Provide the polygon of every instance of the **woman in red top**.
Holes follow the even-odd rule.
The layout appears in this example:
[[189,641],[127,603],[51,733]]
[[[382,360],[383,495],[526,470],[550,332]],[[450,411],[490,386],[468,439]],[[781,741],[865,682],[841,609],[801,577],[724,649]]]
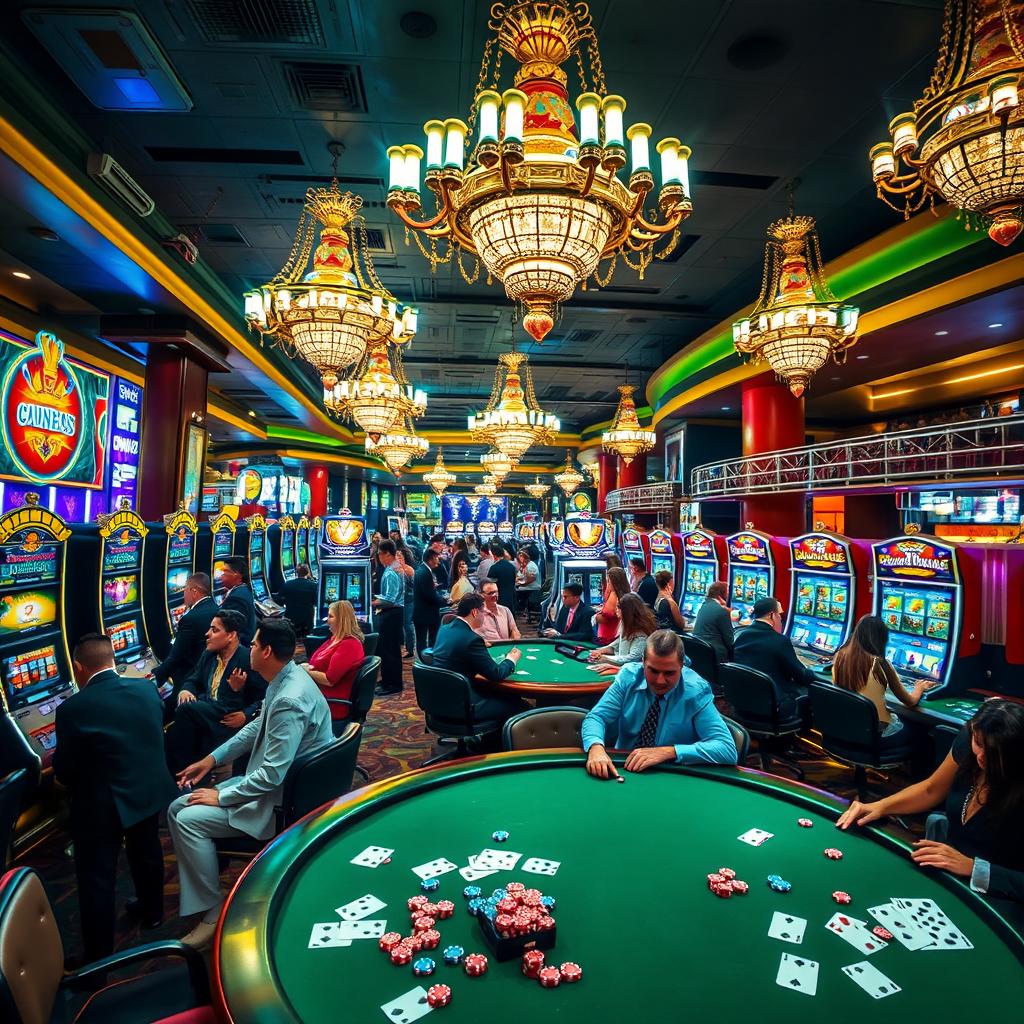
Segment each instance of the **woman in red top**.
[[[328,613],[328,623],[333,636],[316,650],[304,667],[323,692],[325,697],[344,700],[351,699],[352,686],[356,675],[364,659],[363,635],[359,628],[352,604],[348,601],[342,600],[331,603]],[[329,704],[332,721],[347,719],[349,710],[345,705]]]
[[600,644],[611,644],[617,639],[619,631],[619,617],[617,612],[619,599],[630,593],[628,577],[620,566],[613,566],[607,570],[602,609],[596,613],[597,639]]

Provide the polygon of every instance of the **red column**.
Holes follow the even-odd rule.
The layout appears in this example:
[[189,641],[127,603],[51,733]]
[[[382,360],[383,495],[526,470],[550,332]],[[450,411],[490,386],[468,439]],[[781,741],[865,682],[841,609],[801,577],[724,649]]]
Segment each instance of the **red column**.
[[[804,446],[805,442],[804,400],[793,396],[787,387],[776,382],[773,376],[766,374],[744,382],[742,389],[742,430],[743,456],[752,456],[776,450]],[[770,534],[791,537],[805,531],[804,494],[797,492],[782,494],[755,494],[743,501],[743,523],[752,522],[755,528]]]
[[306,480],[310,490],[310,504],[309,513],[310,517],[327,515],[328,486],[329,476],[328,469],[322,465],[306,465]]
[[617,456],[602,451],[598,456],[598,476],[597,509],[598,515],[605,515],[607,493],[617,488]]
[[634,458],[628,466],[620,457],[618,461],[618,486],[622,488],[642,485],[647,482],[647,455],[641,455]]

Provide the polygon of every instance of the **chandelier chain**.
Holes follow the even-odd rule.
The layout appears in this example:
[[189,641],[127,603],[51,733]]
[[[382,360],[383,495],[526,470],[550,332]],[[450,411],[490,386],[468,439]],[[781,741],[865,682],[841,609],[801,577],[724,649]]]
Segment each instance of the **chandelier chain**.
[[[369,243],[365,219],[361,215],[356,220],[356,228],[359,241],[356,247],[356,255],[369,252]],[[366,272],[371,284],[378,290],[390,296],[390,291],[381,281],[372,262],[366,259]],[[359,260],[354,258],[354,264],[358,264]]]
[[615,271],[619,253],[616,251],[611,257],[609,261],[607,275],[602,279],[600,275],[600,267],[596,268],[593,277],[597,285],[602,288],[606,287],[610,282]]
[[[490,68],[491,58],[495,41],[494,39],[488,39],[485,44],[480,70],[474,96],[467,122],[468,128],[464,142],[464,147],[468,150],[471,146],[474,133],[477,111],[476,97],[485,89]],[[499,61],[501,52],[499,48]]]
[[1000,8],[1009,42],[1016,58],[1020,61],[1024,61],[1024,38],[1020,33],[1014,21],[1010,7],[1012,0],[1000,0]]
[[470,276],[465,269],[463,263],[463,257],[464,251],[459,247],[451,247],[458,248],[457,255],[457,266],[464,281],[469,285],[474,285],[479,278],[481,270],[481,262],[478,256],[474,261],[474,270]]
[[288,258],[278,272],[271,280],[271,284],[283,284],[292,282],[296,268],[303,269],[307,264],[312,250],[316,227],[315,219],[304,211],[297,227],[295,238]]

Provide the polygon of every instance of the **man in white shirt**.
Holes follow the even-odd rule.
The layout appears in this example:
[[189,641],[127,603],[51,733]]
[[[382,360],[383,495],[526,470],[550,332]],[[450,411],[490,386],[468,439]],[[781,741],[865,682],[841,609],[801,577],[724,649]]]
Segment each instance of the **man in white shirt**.
[[481,558],[476,567],[471,571],[470,576],[472,582],[479,588],[481,582],[487,579],[489,571],[494,562],[494,558],[489,549],[486,545],[481,552]]
[[517,628],[514,616],[510,609],[498,603],[498,586],[494,580],[485,578],[481,591],[485,603],[482,612],[481,624],[474,630],[488,643],[501,642],[520,639],[521,635]]

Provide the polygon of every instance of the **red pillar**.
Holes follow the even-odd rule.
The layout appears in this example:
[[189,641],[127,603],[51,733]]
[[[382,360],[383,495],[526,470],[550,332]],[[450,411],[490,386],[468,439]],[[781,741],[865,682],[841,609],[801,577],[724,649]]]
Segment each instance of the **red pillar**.
[[598,515],[604,515],[606,507],[606,499],[609,492],[617,488],[617,458],[614,454],[602,452],[598,456],[598,476],[597,509]]
[[[742,389],[742,430],[743,456],[752,456],[776,450],[803,446],[805,442],[804,400],[793,396],[787,387],[776,382],[773,376],[766,374],[744,382]],[[792,537],[805,532],[804,493],[797,492],[781,494],[755,494],[743,501],[743,523],[752,522],[754,528],[773,535]]]
[[322,465],[307,465],[306,470],[306,478],[310,491],[310,504],[309,513],[310,517],[327,515],[328,486],[329,476],[328,469]]
[[647,455],[638,455],[628,465],[619,457],[618,462],[618,486],[621,488],[644,485],[647,480]]

